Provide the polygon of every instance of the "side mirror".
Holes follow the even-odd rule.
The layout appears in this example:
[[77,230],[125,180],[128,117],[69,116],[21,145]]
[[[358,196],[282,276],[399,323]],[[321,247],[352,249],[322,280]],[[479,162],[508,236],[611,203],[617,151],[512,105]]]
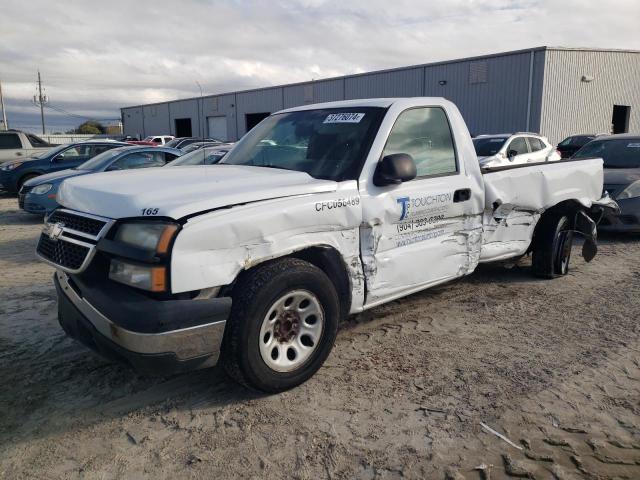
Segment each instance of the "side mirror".
[[509,150],[507,154],[507,158],[509,159],[513,159],[514,157],[518,155],[518,152],[515,150]]
[[412,157],[408,154],[402,153],[386,155],[378,164],[375,171],[373,179],[374,185],[379,186],[393,185],[412,180],[417,176],[417,170],[416,165]]

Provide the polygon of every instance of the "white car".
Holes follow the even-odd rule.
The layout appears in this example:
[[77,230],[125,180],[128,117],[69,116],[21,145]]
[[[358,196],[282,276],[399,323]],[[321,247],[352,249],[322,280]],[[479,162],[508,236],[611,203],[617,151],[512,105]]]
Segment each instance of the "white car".
[[493,167],[499,167],[519,164],[544,162],[561,160],[561,154],[550,144],[547,138],[533,133],[517,133],[512,134],[480,135],[474,138],[473,142],[480,165],[484,168]]
[[174,136],[162,135],[158,136],[148,136],[141,141],[146,142],[150,142],[159,145],[163,145],[163,146],[175,138]]

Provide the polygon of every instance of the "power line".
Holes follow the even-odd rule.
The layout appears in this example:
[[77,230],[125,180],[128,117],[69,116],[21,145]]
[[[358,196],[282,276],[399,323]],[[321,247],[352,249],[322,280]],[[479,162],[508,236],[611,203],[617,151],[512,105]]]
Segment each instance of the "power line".
[[45,107],[49,108],[57,112],[68,116],[85,120],[104,121],[113,121],[120,120],[120,118],[98,118],[86,116],[79,114],[73,113],[63,109],[63,108],[55,106],[50,104],[46,104]]

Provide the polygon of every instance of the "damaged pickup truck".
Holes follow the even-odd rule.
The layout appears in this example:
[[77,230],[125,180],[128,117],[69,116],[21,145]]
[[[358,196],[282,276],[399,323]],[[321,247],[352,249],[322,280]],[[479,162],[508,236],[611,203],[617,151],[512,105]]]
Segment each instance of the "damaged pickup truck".
[[347,101],[299,107],[275,113],[251,130],[218,165],[103,173],[69,179],[62,184],[56,200],[62,205],[48,217],[37,247],[38,257],[55,266],[60,322],[67,334],[106,356],[123,360],[141,371],[162,373],[213,366],[220,360],[234,380],[266,392],[284,391],[305,381],[319,369],[333,348],[340,318],[472,273],[479,263],[512,260],[531,252],[534,274],[549,279],[567,274],[574,234],[584,235],[583,256],[590,261],[596,253],[596,223],[604,208],[617,208],[603,193],[602,159],[518,165],[481,171],[470,136],[461,114],[453,104],[438,97]]

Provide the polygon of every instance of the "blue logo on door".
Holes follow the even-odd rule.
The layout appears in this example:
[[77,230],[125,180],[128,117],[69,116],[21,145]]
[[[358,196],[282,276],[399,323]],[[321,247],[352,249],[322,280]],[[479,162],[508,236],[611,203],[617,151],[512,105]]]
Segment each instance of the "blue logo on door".
[[400,217],[400,221],[404,220],[407,216],[410,199],[410,197],[401,197],[396,200],[398,204],[401,204],[402,208]]

